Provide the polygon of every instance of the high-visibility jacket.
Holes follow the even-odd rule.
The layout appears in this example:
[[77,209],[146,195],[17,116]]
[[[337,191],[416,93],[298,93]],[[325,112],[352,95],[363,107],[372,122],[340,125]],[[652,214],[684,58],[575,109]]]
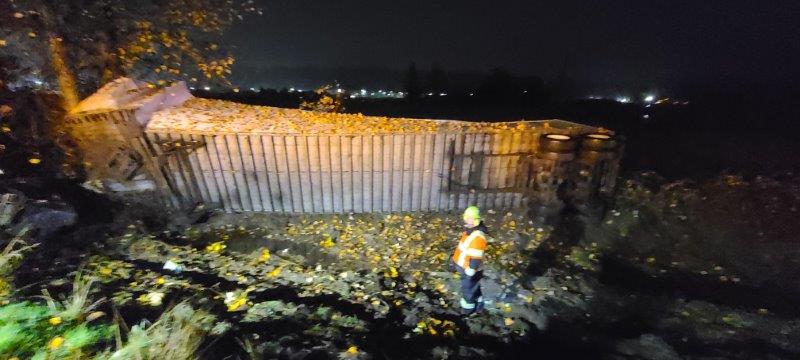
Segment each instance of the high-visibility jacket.
[[455,250],[452,259],[455,263],[463,269],[471,268],[478,271],[481,266],[487,244],[486,236],[484,232],[476,229],[469,234],[464,233],[461,238],[458,245]]

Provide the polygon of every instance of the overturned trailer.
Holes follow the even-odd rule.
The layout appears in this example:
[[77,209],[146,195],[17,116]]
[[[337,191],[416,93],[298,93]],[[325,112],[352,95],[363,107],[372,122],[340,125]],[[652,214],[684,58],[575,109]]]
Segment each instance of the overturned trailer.
[[67,119],[67,129],[84,158],[89,178],[102,183],[108,191],[155,191],[168,206],[185,209],[201,203],[231,212],[245,211],[296,213],[439,211],[461,209],[471,204],[494,210],[558,204],[566,198],[583,202],[613,192],[622,152],[622,142],[610,131],[560,120],[550,120],[486,123],[446,120],[391,118],[346,114],[321,113],[197,98],[192,96],[182,82],[160,90],[125,77],[108,84],[80,104]]

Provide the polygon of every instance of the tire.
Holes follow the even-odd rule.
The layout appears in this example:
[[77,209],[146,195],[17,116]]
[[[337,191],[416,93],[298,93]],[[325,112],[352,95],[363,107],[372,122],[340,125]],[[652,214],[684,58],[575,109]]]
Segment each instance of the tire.
[[573,152],[576,148],[577,143],[572,136],[561,134],[542,134],[539,139],[540,149],[541,152],[559,153],[566,153]]
[[596,133],[584,135],[581,141],[581,149],[584,150],[598,151],[602,152],[609,151],[613,151],[617,147],[618,143],[617,139],[612,135]]
[[607,150],[603,151],[597,151],[585,149],[582,149],[578,157],[579,161],[592,164],[602,160],[608,160],[613,158],[613,153]]

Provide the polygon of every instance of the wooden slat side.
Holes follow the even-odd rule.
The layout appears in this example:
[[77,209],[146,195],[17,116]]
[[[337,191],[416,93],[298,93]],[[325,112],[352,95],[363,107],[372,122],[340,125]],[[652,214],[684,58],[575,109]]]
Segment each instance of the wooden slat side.
[[297,210],[293,207],[292,198],[293,198],[290,179],[289,177],[287,164],[288,162],[286,152],[285,141],[284,136],[281,135],[271,136],[274,155],[278,183],[280,190],[280,199],[285,213],[293,213]]
[[250,140],[250,136],[246,135],[240,135],[237,137],[244,175],[248,188],[249,197],[251,201],[252,211],[256,211],[259,212],[264,211],[263,201],[261,197],[261,191],[259,187],[260,179],[258,178],[255,163],[255,157]]

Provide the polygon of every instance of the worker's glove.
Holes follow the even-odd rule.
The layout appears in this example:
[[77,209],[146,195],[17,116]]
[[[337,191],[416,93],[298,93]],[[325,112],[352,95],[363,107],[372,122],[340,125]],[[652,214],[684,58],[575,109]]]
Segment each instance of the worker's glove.
[[475,275],[476,272],[477,271],[471,268],[466,268],[465,270],[464,268],[464,273],[469,277],[471,277]]

